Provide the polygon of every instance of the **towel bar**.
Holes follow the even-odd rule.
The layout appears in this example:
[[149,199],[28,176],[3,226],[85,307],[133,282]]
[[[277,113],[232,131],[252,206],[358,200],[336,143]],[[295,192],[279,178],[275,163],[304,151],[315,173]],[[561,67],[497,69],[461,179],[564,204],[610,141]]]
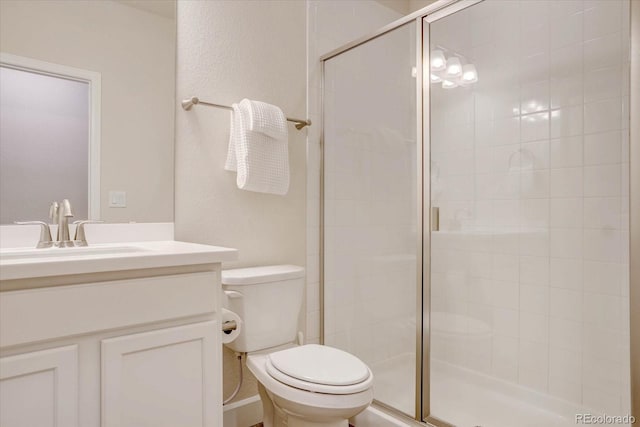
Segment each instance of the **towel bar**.
[[[232,107],[230,106],[218,104],[202,101],[197,97],[193,96],[181,102],[182,108],[187,111],[191,109],[193,105],[201,104],[203,105],[232,110]],[[296,129],[300,130],[307,126],[311,126],[311,121],[292,118],[287,117],[286,120],[295,123]]]

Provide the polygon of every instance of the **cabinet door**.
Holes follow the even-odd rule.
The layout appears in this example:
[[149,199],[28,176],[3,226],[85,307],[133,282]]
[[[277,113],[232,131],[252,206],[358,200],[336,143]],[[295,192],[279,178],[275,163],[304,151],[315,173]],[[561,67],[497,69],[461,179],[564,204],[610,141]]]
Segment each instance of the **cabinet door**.
[[74,345],[0,358],[0,426],[5,427],[68,427],[76,427],[78,423],[78,347]]
[[221,380],[221,349],[219,325],[215,320],[199,323],[103,340],[101,344],[102,358],[101,378],[102,384],[102,427],[222,427]]

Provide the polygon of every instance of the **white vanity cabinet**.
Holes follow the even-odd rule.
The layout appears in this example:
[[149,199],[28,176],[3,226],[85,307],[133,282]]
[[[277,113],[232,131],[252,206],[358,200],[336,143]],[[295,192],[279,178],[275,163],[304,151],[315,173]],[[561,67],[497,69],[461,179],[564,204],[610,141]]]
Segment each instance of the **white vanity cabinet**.
[[215,396],[220,379],[214,362],[219,359],[215,353],[219,350],[218,321],[208,321],[107,339],[101,341],[102,361],[101,375],[102,389],[102,427],[138,426],[221,426],[218,419],[221,407]]
[[74,427],[78,426],[78,355],[77,346],[71,345],[62,347],[25,353],[13,356],[0,358],[0,426],[24,427],[37,426],[44,427],[65,426]]
[[191,258],[192,264],[167,265],[166,257],[158,268],[119,270],[58,276],[6,279],[0,280],[0,426],[5,427],[222,427],[222,352],[220,314],[220,283],[221,261],[235,258],[236,251],[229,250],[225,255]]

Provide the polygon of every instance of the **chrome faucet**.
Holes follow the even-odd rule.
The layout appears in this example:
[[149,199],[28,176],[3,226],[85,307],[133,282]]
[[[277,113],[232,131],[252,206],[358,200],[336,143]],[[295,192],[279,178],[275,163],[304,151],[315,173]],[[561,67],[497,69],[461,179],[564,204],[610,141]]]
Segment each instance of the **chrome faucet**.
[[[57,207],[53,220],[57,219],[58,224],[57,237],[57,247],[74,247],[74,242],[70,238],[69,227],[68,220],[75,215],[73,215],[71,205],[68,199],[64,199],[61,204]],[[58,204],[54,202],[51,207],[51,211],[54,211],[54,206]]]
[[87,244],[84,227],[85,224],[101,223],[105,221],[93,220],[74,221],[76,228],[74,240],[70,240],[69,219],[73,217],[72,207],[68,199],[65,199],[60,204],[54,200],[50,206],[49,213],[50,223],[58,225],[57,234],[57,241],[52,241],[50,227],[46,222],[40,221],[15,222],[15,224],[22,225],[41,225],[41,231],[40,238],[36,248],[48,248],[56,246],[61,248],[79,246],[87,246]]

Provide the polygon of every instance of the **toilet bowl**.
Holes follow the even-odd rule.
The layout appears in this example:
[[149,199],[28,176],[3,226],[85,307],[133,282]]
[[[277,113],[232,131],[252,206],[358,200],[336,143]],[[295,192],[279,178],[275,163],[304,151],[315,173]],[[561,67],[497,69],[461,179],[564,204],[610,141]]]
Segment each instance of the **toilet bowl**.
[[243,328],[237,340],[225,345],[238,352],[247,353],[247,367],[256,377],[263,408],[263,422],[265,427],[348,427],[348,419],[364,410],[373,400],[373,376],[368,366],[356,357],[340,349],[314,344],[298,345],[294,343],[297,333],[297,321],[302,303],[304,282],[304,269],[296,266],[284,265],[222,271],[222,282],[226,297],[225,305],[243,319]]
[[262,387],[260,391],[265,415],[263,423],[266,427],[282,425],[284,417],[289,427],[304,426],[348,426],[348,419],[363,411],[371,402],[373,398],[372,384],[373,376],[366,365],[350,354],[334,348],[312,344],[292,348],[272,353],[250,354],[247,359],[247,365]]

